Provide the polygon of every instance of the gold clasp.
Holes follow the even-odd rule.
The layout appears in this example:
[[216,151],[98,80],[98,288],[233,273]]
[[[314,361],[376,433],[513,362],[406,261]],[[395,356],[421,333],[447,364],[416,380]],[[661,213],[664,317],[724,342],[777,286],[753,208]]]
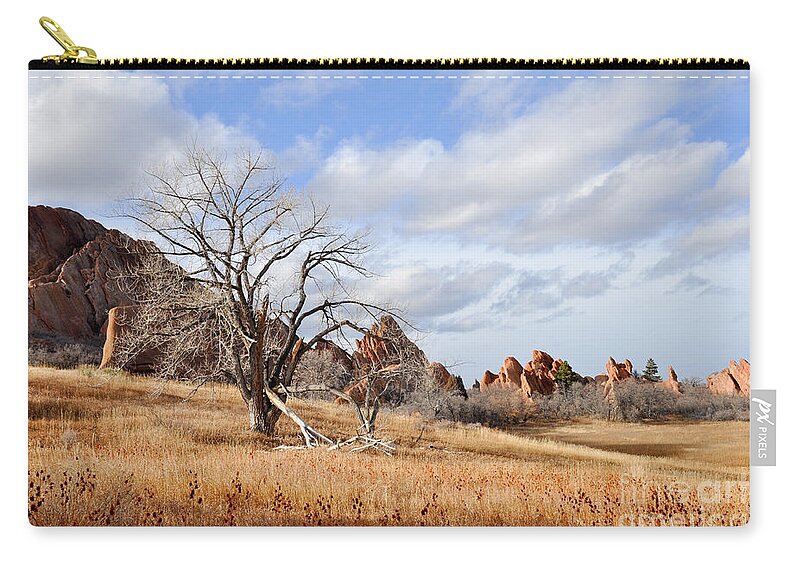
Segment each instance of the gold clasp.
[[45,61],[70,61],[78,63],[95,64],[99,63],[96,52],[90,48],[79,46],[75,44],[61,26],[49,17],[42,17],[39,21],[40,24],[57,43],[64,49],[64,53],[61,55],[46,56],[42,58]]

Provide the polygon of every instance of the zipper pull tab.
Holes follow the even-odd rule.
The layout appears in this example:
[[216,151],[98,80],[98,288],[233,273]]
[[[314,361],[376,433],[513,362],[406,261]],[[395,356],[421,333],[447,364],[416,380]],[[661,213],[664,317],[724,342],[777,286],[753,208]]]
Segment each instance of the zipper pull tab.
[[99,62],[95,51],[90,48],[78,46],[74,43],[61,26],[49,17],[43,17],[39,19],[39,23],[58,44],[66,51],[61,55],[46,56],[41,59],[45,61],[68,62],[90,64],[98,64]]

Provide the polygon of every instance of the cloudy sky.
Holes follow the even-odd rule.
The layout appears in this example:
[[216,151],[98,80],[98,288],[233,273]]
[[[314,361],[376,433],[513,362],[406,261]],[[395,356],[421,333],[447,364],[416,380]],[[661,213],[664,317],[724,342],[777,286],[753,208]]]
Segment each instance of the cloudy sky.
[[30,79],[29,203],[71,207],[110,226],[145,237],[113,216],[119,201],[143,183],[143,171],[177,152],[192,138],[217,148],[265,147],[289,185],[331,205],[333,215],[343,227],[368,228],[375,248],[367,261],[380,276],[359,285],[368,296],[399,303],[422,332],[414,335],[432,359],[446,363],[469,384],[487,368],[496,371],[507,354],[526,362],[535,347],[567,360],[582,374],[599,374],[609,356],[629,358],[640,371],[650,356],[664,369],[671,363],[681,377],[704,376],[727,365],[729,358],[749,357],[749,81],[746,73],[634,72],[284,72],[262,75],[257,72],[93,72],[68,78],[34,70]]

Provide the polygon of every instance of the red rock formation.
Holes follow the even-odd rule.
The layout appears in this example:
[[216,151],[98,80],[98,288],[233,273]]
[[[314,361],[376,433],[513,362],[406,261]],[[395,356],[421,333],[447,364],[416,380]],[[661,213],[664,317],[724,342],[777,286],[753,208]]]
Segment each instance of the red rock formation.
[[466,398],[466,391],[461,378],[450,373],[442,363],[437,362],[433,362],[428,366],[427,371],[433,382],[437,386],[442,390],[448,392],[458,393]]
[[713,374],[708,377],[707,382],[708,389],[715,394],[730,395],[740,395],[749,397],[750,393],[750,365],[747,360],[741,359],[738,363],[734,360],[730,361],[728,368]]
[[523,371],[522,384],[523,393],[530,398],[535,393],[546,395],[553,393],[556,388],[555,377],[557,372],[563,361],[559,359],[554,359],[548,354],[539,350],[533,350],[532,360],[527,363]]
[[633,367],[629,359],[625,359],[622,364],[616,362],[613,357],[610,357],[606,365],[608,380],[615,382],[619,382],[632,377]]
[[316,343],[316,345],[310,351],[324,355],[332,361],[341,366],[344,372],[352,376],[353,372],[353,362],[350,356],[346,351],[336,344],[330,341],[323,339]]
[[29,278],[28,291],[29,335],[58,337],[68,341],[102,341],[108,310],[114,306],[130,304],[131,300],[113,277],[113,272],[134,265],[144,251],[151,251],[151,243],[134,240],[115,230],[107,230],[97,223],[68,210],[38,206],[29,208]]
[[482,379],[481,379],[479,384],[479,388],[482,392],[486,390],[491,386],[492,386],[499,376],[495,374],[488,370],[486,370],[483,375]]
[[525,396],[531,398],[536,393],[547,395],[555,392],[556,386],[554,381],[556,373],[563,361],[553,359],[548,353],[538,350],[533,350],[532,360],[523,367],[516,358],[510,356],[505,359],[498,375],[486,370],[480,382],[480,390],[485,391],[493,387],[519,388]]
[[29,206],[28,213],[28,280],[49,274],[67,259],[87,243],[107,232],[106,228],[94,220],[90,220],[71,210],[44,206]]
[[405,334],[394,318],[389,315],[384,315],[371,328],[369,333],[361,339],[356,341],[357,350],[353,353],[353,364],[357,374],[362,369],[380,369],[402,362],[414,362],[426,367],[429,363],[423,351],[416,346]]
[[[466,391],[460,378],[451,374],[441,363],[431,363],[423,351],[407,337],[394,318],[389,315],[383,315],[363,338],[356,340],[357,349],[352,355],[353,373],[356,380],[343,390],[361,404],[370,384],[375,392],[384,394],[384,399],[390,399],[399,394],[417,389],[424,375],[428,374],[436,386],[443,390],[466,395]],[[341,397],[337,402],[344,403]]]
[[499,377],[496,382],[497,385],[508,387],[512,386],[516,388],[521,388],[522,380],[523,367],[516,358],[510,356],[505,358],[498,375]]
[[660,384],[678,394],[682,394],[683,390],[682,386],[678,379],[677,375],[672,366],[669,366],[668,373],[668,379],[664,381],[660,382]]
[[740,387],[743,394],[749,397],[750,393],[750,362],[741,358],[738,364],[734,361],[729,362],[729,371]]
[[632,377],[633,373],[633,366],[630,360],[626,359],[621,363],[617,363],[613,357],[610,357],[606,365],[607,379],[603,382],[604,392],[604,398],[609,401],[616,397],[615,392],[615,384],[628,379]]
[[137,310],[136,306],[127,305],[115,307],[109,310],[106,331],[106,336],[100,368],[119,366],[134,373],[146,374],[153,373],[158,352],[154,350],[145,351],[136,355],[131,361],[123,363],[114,361],[120,340],[126,333],[131,323],[131,319],[135,317]]

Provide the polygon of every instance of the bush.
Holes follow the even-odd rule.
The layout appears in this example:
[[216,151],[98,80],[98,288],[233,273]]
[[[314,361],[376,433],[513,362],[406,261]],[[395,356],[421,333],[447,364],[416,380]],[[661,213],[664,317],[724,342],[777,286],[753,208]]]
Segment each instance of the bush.
[[[352,375],[345,369],[343,365],[335,360],[330,352],[324,351],[311,351],[303,354],[295,371],[294,380],[294,386],[300,388],[315,384],[324,384],[341,390],[353,380]],[[333,401],[336,397],[329,392],[323,391],[303,393],[301,397],[308,399],[316,399]]]
[[656,383],[629,381],[620,383],[616,388],[619,409],[624,421],[635,422],[647,419],[662,419],[674,413],[678,397],[675,393]]
[[570,419],[580,417],[591,417],[605,419],[609,417],[610,408],[603,396],[603,390],[601,386],[593,383],[582,384],[576,383],[566,392],[558,391],[546,396],[537,395],[534,400],[538,410],[538,416],[550,419]]
[[[404,404],[398,407],[398,411],[417,412],[430,419],[440,419],[468,423],[478,423],[492,427],[508,426],[543,419],[569,420],[579,418],[610,419],[611,407],[603,396],[603,386],[590,382],[573,384],[567,392],[559,390],[550,395],[535,395],[532,400],[526,400],[518,389],[497,387],[484,392],[470,388],[467,401],[459,396],[449,396],[432,400],[419,393],[412,393]],[[746,421],[749,417],[749,403],[747,397],[714,395],[704,386],[684,385],[684,394],[678,395],[660,384],[647,381],[628,381],[617,384],[616,391],[621,420],[628,422],[665,419],[672,417],[710,421],[739,420]]]
[[461,394],[450,394],[432,401],[425,393],[413,392],[397,410],[404,413],[418,413],[427,418],[453,421],[469,424],[477,423],[493,427],[498,427],[524,423],[535,418],[537,411],[536,405],[522,396],[520,390],[498,387],[483,393],[475,389],[468,390],[467,400]]
[[76,368],[83,365],[98,366],[101,361],[102,352],[98,347],[86,344],[72,343],[61,345],[29,345],[28,352],[28,363],[32,366],[42,366],[65,369],[70,368]]
[[676,402],[675,411],[676,415],[690,419],[722,421],[730,419],[744,421],[749,420],[749,399],[738,396],[713,395],[706,387],[695,385],[684,385],[684,393]]

